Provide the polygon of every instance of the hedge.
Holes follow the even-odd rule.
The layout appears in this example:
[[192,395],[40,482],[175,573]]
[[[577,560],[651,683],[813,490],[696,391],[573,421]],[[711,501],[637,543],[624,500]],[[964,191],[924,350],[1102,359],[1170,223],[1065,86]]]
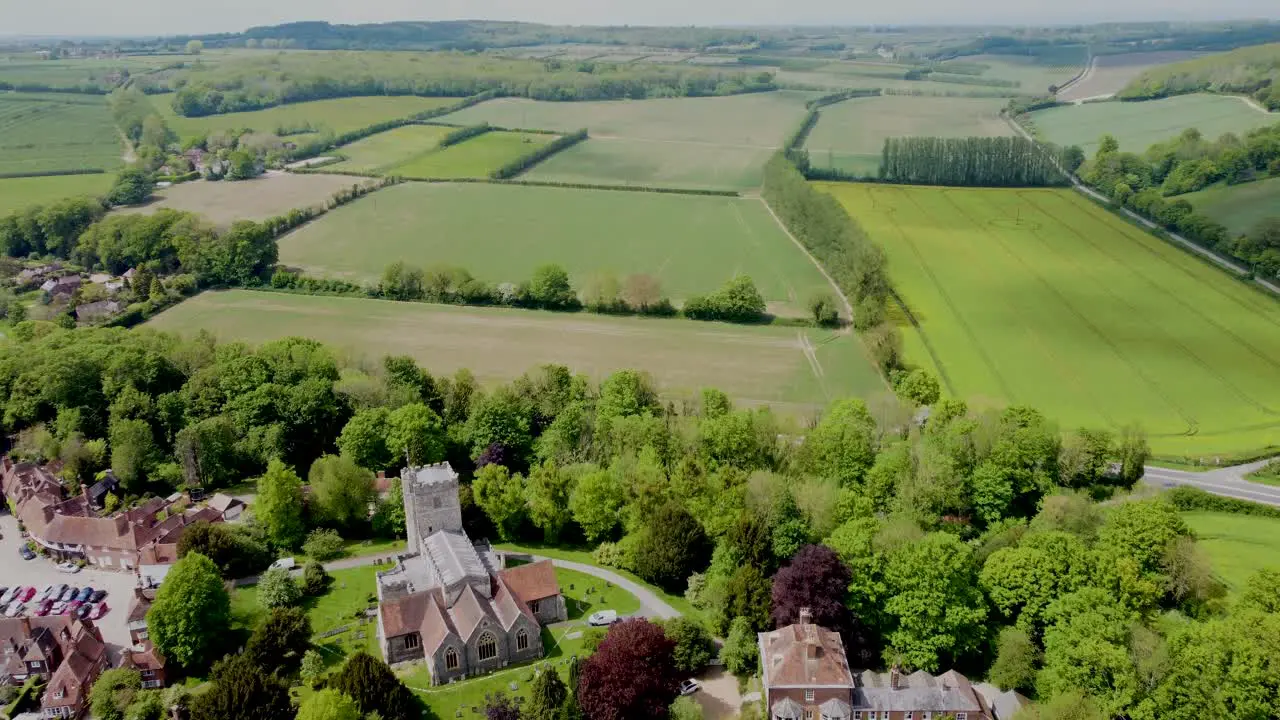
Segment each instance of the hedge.
[[187,173],[174,175],[160,175],[155,177],[155,182],[169,182],[173,184],[178,184],[198,179],[201,177],[199,171],[192,171]]
[[1181,511],[1197,511],[1220,512],[1265,517],[1280,518],[1280,508],[1238,499],[1219,496],[1191,486],[1180,486],[1167,491],[1166,498]]
[[806,109],[812,110],[841,102],[845,100],[857,97],[869,97],[880,96],[883,91],[879,88],[854,88],[822,96],[806,102]]
[[25,171],[4,173],[0,173],[0,179],[9,179],[64,176],[85,175],[105,174],[106,170],[99,168],[92,168],[90,169],[60,170],[42,171]]
[[487,123],[481,123],[481,124],[458,128],[447,133],[438,143],[438,147],[444,148],[461,143],[471,138],[490,132],[494,128]]
[[585,141],[588,137],[588,130],[584,128],[575,132],[561,137],[549,143],[534,150],[525,156],[518,158],[496,170],[490,175],[491,179],[500,180],[511,179],[548,158],[581,142]]

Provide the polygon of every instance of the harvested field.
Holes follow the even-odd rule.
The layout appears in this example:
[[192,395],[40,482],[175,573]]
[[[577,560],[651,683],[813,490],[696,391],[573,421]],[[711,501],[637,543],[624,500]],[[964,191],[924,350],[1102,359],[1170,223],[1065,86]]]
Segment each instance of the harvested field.
[[1153,144],[1173,138],[1188,128],[1197,128],[1205,138],[1214,139],[1229,131],[1242,135],[1248,130],[1280,121],[1280,114],[1263,112],[1237,97],[1205,94],[1192,94],[1157,100],[1128,102],[1102,102],[1051,108],[1031,113],[1030,118],[1040,138],[1063,146],[1080,145],[1089,156],[1093,156],[1102,135],[1110,134],[1118,140],[1122,150],[1141,154]]
[[157,316],[147,327],[190,334],[205,328],[221,338],[259,343],[299,333],[347,350],[353,357],[378,362],[385,354],[408,354],[435,373],[450,373],[465,366],[486,384],[507,381],[543,363],[562,363],[597,380],[618,369],[635,368],[651,373],[669,397],[688,396],[707,386],[720,388],[744,403],[768,403],[783,411],[805,416],[834,397],[874,394],[883,388],[880,378],[865,357],[856,336],[808,329],[702,323],[689,320],[613,317],[583,313],[567,314],[492,308],[476,308],[236,290],[204,293]]
[[1166,51],[1145,53],[1129,53],[1114,55],[1104,55],[1095,57],[1091,67],[1079,81],[1057,95],[1059,100],[1068,102],[1088,98],[1113,95],[1134,79],[1150,68],[1165,64],[1187,60],[1204,54],[1190,51]]
[[531,179],[607,184],[653,185],[668,187],[707,189],[744,189],[759,185],[761,168],[769,155],[805,115],[804,103],[812,93],[773,92],[724,97],[564,103],[542,102],[519,99],[499,99],[468,108],[442,119],[461,124],[485,122],[504,127],[535,128],[566,132],[588,127],[591,139],[562,152],[535,167],[527,176]]
[[382,172],[409,178],[433,179],[440,178],[487,178],[493,172],[505,165],[556,139],[556,135],[532,133],[491,131],[449,147],[416,155],[402,162],[382,168]]
[[811,165],[818,168],[831,167],[865,177],[874,177],[878,172],[885,139],[893,137],[916,136],[958,137],[1011,135],[1015,131],[998,115],[1005,102],[1001,99],[915,97],[909,96],[880,96],[850,99],[822,109],[819,122],[810,134],[805,146],[809,152]]
[[277,106],[261,110],[190,118],[178,115],[173,111],[171,94],[152,95],[152,101],[171,129],[184,138],[203,136],[215,132],[248,129],[263,133],[286,134],[295,142],[313,137],[323,132],[338,134],[360,129],[381,122],[403,118],[425,111],[457,103],[459,98],[400,96],[355,97],[320,100]]
[[144,206],[125,208],[114,212],[123,213],[152,213],[162,208],[199,213],[217,225],[226,226],[238,220],[262,220],[285,213],[293,209],[322,204],[339,189],[369,182],[368,178],[320,174],[292,174],[280,172],[270,172],[260,177],[241,181],[193,181],[157,191],[158,199]]
[[1039,409],[1065,427],[1119,427],[1140,422],[1157,454],[1191,456],[1248,451],[1274,444],[1280,425],[1280,303],[1189,254],[1122,221],[1069,190],[944,189],[879,185],[824,184],[885,248],[896,287],[921,324],[921,332],[907,332],[908,360],[936,367],[957,395],[980,402],[1025,404]]
[[1258,222],[1267,217],[1280,216],[1280,176],[1257,181],[1235,185],[1217,185],[1200,191],[1179,196],[1192,204],[1195,209],[1227,227],[1232,236],[1250,232]]
[[736,274],[750,275],[775,313],[805,315],[804,303],[816,290],[829,289],[816,267],[780,228],[759,199],[481,184],[438,184],[408,183],[388,188],[335,211],[280,239],[280,262],[320,275],[374,283],[389,263],[403,261],[421,267],[443,264],[462,266],[484,281],[516,283],[528,279],[539,265],[554,262],[564,266],[579,289],[596,273],[608,272],[620,278],[632,273],[648,273],[660,280],[662,291],[678,301],[696,293],[710,293]]
[[0,173],[7,174],[92,169],[112,170],[122,165],[123,144],[115,126],[105,97],[93,95],[0,92]]
[[106,194],[113,184],[114,176],[106,174],[59,176],[0,179],[0,216],[36,204],[47,204],[65,198],[79,196],[88,196],[99,197]]
[[439,141],[453,129],[448,127],[431,125],[409,125],[373,135],[342,147],[340,153],[348,159],[328,167],[332,171],[375,172],[382,168],[390,167],[437,148]]

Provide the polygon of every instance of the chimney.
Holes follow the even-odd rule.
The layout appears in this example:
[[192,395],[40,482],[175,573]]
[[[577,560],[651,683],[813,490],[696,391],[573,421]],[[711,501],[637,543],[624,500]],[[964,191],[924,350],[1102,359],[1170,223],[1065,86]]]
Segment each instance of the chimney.
[[812,613],[810,608],[806,607],[802,607],[799,611],[799,624],[804,625],[808,625],[812,624]]
[[898,666],[894,665],[890,671],[890,690],[899,690],[901,687],[901,673]]

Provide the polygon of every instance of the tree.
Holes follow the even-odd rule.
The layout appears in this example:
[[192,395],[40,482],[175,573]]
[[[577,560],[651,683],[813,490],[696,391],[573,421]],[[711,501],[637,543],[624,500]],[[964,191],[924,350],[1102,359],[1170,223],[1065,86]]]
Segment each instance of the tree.
[[748,562],[736,568],[729,579],[724,591],[724,619],[739,618],[747,620],[753,630],[760,631],[768,630],[771,625],[772,604],[772,581],[765,577],[757,565]]
[[612,626],[596,653],[582,663],[577,698],[579,706],[590,720],[644,720],[663,716],[678,693],[679,677],[673,658],[674,643],[666,637],[662,628],[642,618],[621,621]]
[[315,597],[324,593],[333,579],[318,561],[310,560],[304,567],[302,588],[305,595]]
[[523,715],[515,699],[508,697],[503,691],[498,691],[486,701],[484,713],[487,720],[522,720]]
[[539,266],[535,271],[529,284],[529,296],[533,304],[539,307],[551,309],[571,308],[577,305],[578,299],[572,288],[567,272],[561,266],[553,264]]
[[272,544],[283,549],[294,549],[302,541],[305,528],[302,517],[303,502],[302,497],[302,482],[295,472],[278,459],[271,459],[268,464],[266,473],[258,480],[257,487],[258,491],[253,511],[256,519],[263,525]]
[[201,521],[192,524],[186,528],[178,542],[178,557],[184,557],[190,553],[198,553],[211,559],[218,567],[224,578],[236,578],[257,573],[271,562],[272,556],[264,543],[258,542],[223,523],[210,523]]
[[1038,635],[1042,629],[1045,610],[1053,601],[1086,585],[1092,570],[1086,547],[1077,536],[1062,532],[1052,531],[1030,534],[1024,537],[1020,545],[998,550],[989,557],[980,572],[979,579],[995,607],[1008,618],[1016,621],[1019,628]]
[[424,404],[413,404],[400,407],[390,413],[387,420],[387,446],[398,457],[403,457],[409,465],[420,466],[438,463],[445,458],[445,434],[442,419],[432,410]]
[[806,545],[799,550],[793,558],[774,575],[772,589],[772,618],[776,628],[798,623],[801,609],[810,609],[814,624],[843,632],[850,630],[851,618],[844,601],[851,578],[849,570],[833,549],[820,545]]
[[356,465],[352,460],[339,456],[327,455],[315,460],[308,474],[308,479],[312,492],[312,501],[320,517],[329,523],[348,528],[357,526],[367,520],[369,502],[374,496],[374,474]]
[[1096,702],[1107,718],[1124,715],[1137,699],[1139,683],[1130,651],[1130,627],[1135,617],[1107,591],[1090,587],[1065,596],[1051,604],[1046,614],[1048,625],[1043,636],[1044,658],[1043,668],[1037,678],[1037,690],[1045,697],[1081,690]]
[[1095,703],[1078,689],[1054,696],[1041,704],[1028,705],[1013,716],[1014,720],[1108,720],[1108,716],[1098,709]]
[[[190,708],[191,720],[295,720],[295,709],[290,698],[288,684],[273,674],[265,672],[244,655],[231,655],[213,665],[210,687],[194,698]],[[171,575],[162,587],[171,582]]]
[[570,506],[570,499],[575,479],[573,475],[557,468],[550,460],[531,468],[524,487],[524,492],[528,515],[533,524],[543,531],[545,542],[553,543],[557,541],[563,528],[568,525],[572,517]]
[[406,534],[406,520],[402,484],[400,477],[394,477],[391,481],[386,496],[379,500],[375,508],[375,512],[371,520],[373,532],[380,537],[389,538],[404,538]]
[[625,502],[625,492],[616,475],[604,469],[596,469],[581,476],[570,494],[569,505],[574,521],[578,523],[589,541],[594,542],[609,539],[619,522],[620,511]]
[[925,370],[918,368],[898,377],[894,384],[894,389],[898,396],[918,406],[930,406],[937,402],[942,392],[937,378]]
[[529,414],[522,402],[516,395],[505,388],[474,401],[466,422],[466,435],[471,445],[473,458],[497,445],[521,458],[532,442]]
[[670,720],[703,720],[704,715],[700,704],[693,698],[686,696],[676,698],[669,711],[669,716]]
[[103,671],[90,690],[89,699],[93,717],[99,720],[124,720],[125,712],[141,688],[141,677],[139,671],[129,668],[114,668]]
[[711,548],[705,533],[698,521],[677,503],[671,502],[661,507],[651,519],[642,533],[636,549],[636,572],[643,578],[671,592],[683,593],[689,575],[705,567],[709,560]]
[[270,671],[288,675],[300,666],[304,655],[311,646],[310,640],[312,633],[310,621],[306,613],[299,607],[276,607],[270,610],[267,616],[253,632],[246,646],[246,653],[258,665]]
[[310,695],[300,706],[297,715],[297,720],[361,720],[361,714],[355,702],[350,698],[332,689],[324,689]]
[[111,422],[110,429],[111,463],[114,472],[128,492],[138,493],[142,491],[148,478],[148,474],[156,461],[157,452],[151,427],[145,420],[133,419],[122,419]]
[[245,180],[254,177],[258,174],[257,161],[253,154],[245,150],[234,150],[228,158],[229,167],[226,176],[228,180]]
[[997,643],[997,657],[988,674],[988,679],[999,688],[1028,692],[1033,689],[1039,656],[1038,649],[1026,632],[1016,627],[1006,627],[1001,630]]
[[558,720],[569,695],[569,691],[559,674],[552,666],[539,671],[533,682],[528,703],[523,714],[528,720]]
[[307,649],[303,655],[300,667],[300,677],[309,685],[314,688],[319,682],[326,672],[326,667],[324,658],[320,653],[313,649]]
[[157,592],[155,600],[147,615],[150,637],[158,650],[168,659],[186,668],[204,668],[214,656],[231,621],[230,599],[217,568],[210,559],[197,553],[190,553],[174,564]]
[[275,567],[268,570],[261,576],[258,586],[258,599],[260,604],[267,609],[288,607],[296,604],[301,600],[302,592],[287,570],[282,568]]
[[742,677],[750,676],[757,671],[759,663],[758,640],[754,629],[746,618],[736,616],[730,624],[730,628],[723,652],[723,659],[728,670],[735,675]]
[[150,173],[141,168],[131,167],[123,170],[117,175],[112,187],[107,196],[108,201],[113,205],[136,205],[146,202],[151,196],[154,190],[154,183]]
[[385,406],[357,411],[344,427],[337,441],[339,452],[360,466],[370,470],[384,470],[393,464],[397,455],[388,443],[388,422],[389,412]]
[[1262,568],[1249,577],[1238,603],[1243,607],[1250,607],[1267,613],[1280,614],[1280,569],[1274,568]]
[[493,523],[502,539],[510,540],[525,518],[525,505],[523,489],[523,477],[518,474],[513,475],[502,465],[490,464],[480,468],[470,486],[476,503],[485,514]]
[[887,638],[890,646],[885,653],[910,667],[933,671],[959,657],[965,656],[977,650],[984,640],[984,624],[987,614],[985,601],[978,587],[971,549],[955,536],[942,533],[931,533],[919,541],[905,545],[890,555],[885,574],[890,595],[884,608],[894,624]]
[[317,529],[309,533],[302,547],[305,554],[314,559],[322,562],[340,557],[344,551],[344,541],[340,534],[331,529]]
[[815,323],[820,326],[827,327],[834,326],[839,323],[839,310],[832,295],[828,292],[823,291],[813,295],[808,302],[808,307]]
[[631,309],[642,313],[659,305],[663,300],[659,282],[656,278],[647,274],[632,274],[624,278],[621,293],[621,297]]
[[661,623],[667,638],[674,642],[673,657],[676,668],[684,673],[697,674],[713,659],[716,649],[712,636],[701,623],[687,618],[679,617]]
[[858,484],[875,460],[875,448],[876,426],[864,402],[858,399],[851,398],[837,402],[807,436],[802,447],[802,463],[805,469],[814,474],[835,479],[844,487]]
[[367,714],[377,712],[385,720],[418,720],[420,712],[417,700],[404,684],[399,680],[385,663],[360,650],[349,657],[339,672],[330,682],[330,687],[353,698],[362,713]]

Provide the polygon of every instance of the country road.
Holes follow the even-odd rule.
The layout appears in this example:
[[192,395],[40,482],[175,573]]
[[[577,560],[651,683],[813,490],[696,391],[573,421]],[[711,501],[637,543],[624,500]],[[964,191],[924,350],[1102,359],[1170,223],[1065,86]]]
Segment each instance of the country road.
[[1182,485],[1192,486],[1216,495],[1280,507],[1280,487],[1271,486],[1246,480],[1245,475],[1264,466],[1269,460],[1263,460],[1252,463],[1205,472],[1190,472],[1150,466],[1145,467],[1144,482],[1157,488],[1169,488]]

